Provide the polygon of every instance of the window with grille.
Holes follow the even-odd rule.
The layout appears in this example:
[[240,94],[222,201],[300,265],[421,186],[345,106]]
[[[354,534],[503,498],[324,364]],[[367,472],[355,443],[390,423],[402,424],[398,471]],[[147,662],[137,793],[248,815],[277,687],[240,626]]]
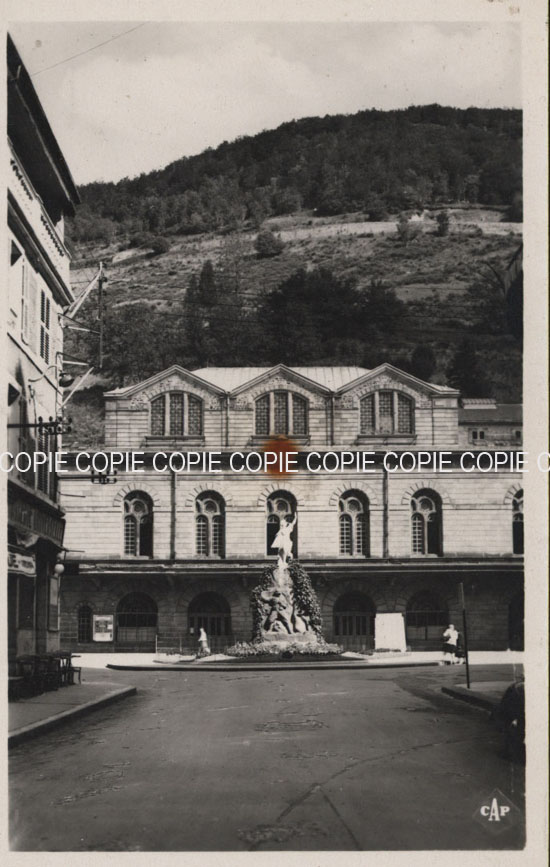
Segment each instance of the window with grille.
[[368,646],[374,637],[374,621],[376,610],[370,598],[360,592],[352,592],[341,595],[335,602],[333,610],[333,629],[335,637],[344,638],[361,637]]
[[429,591],[421,591],[413,596],[407,606],[406,617],[406,632],[407,640],[434,641],[440,641],[443,632],[449,622],[448,609],[438,596]]
[[521,555],[524,554],[524,524],[523,501],[523,492],[521,489],[514,497],[512,504],[513,553]]
[[92,609],[87,605],[81,605],[78,610],[78,643],[88,643],[93,640],[92,627],[93,620]]
[[202,435],[202,409],[203,405],[201,400],[189,394],[188,399],[188,431],[189,435]]
[[391,392],[379,392],[379,429],[381,433],[393,433],[394,429],[394,418],[393,395]]
[[41,293],[40,310],[40,355],[47,365],[50,361],[50,326],[51,308],[50,299],[42,289]]
[[165,432],[165,406],[166,402],[165,395],[160,395],[151,401],[151,435],[164,436]]
[[374,395],[369,395],[361,400],[360,405],[360,417],[361,433],[366,434],[372,434],[375,432],[374,411]]
[[214,637],[231,635],[231,614],[229,605],[226,599],[218,593],[212,592],[204,592],[195,597],[188,606],[188,629],[193,634],[198,635],[201,628],[205,630],[209,640]]
[[183,424],[183,411],[184,409],[183,394],[179,393],[170,394],[169,407],[169,431],[171,436],[183,436],[184,425]]
[[202,436],[203,428],[203,403],[201,399],[185,392],[173,392],[160,395],[151,400],[150,423],[151,436],[164,436],[168,435],[172,437],[197,436]]
[[400,392],[394,391],[378,391],[363,397],[360,401],[360,435],[379,435],[414,434],[414,401]]
[[255,432],[257,436],[280,435],[306,436],[308,432],[308,403],[306,399],[290,391],[278,391],[263,395],[255,401]]
[[127,495],[124,501],[124,553],[128,556],[144,556],[153,557],[153,508],[151,498],[145,493],[138,490]]
[[215,492],[203,492],[196,500],[196,552],[198,556],[223,558],[225,554],[225,504],[223,498]]
[[341,556],[369,556],[369,526],[368,522],[369,512],[368,499],[359,491],[348,491],[339,499],[339,526],[340,534],[339,547]]
[[427,490],[417,492],[411,501],[411,548],[413,554],[434,555],[441,556],[443,547],[442,542],[442,515],[441,500],[435,492]]
[[399,393],[398,394],[398,432],[409,434],[413,432],[413,425],[412,402],[409,398]]
[[256,434],[260,436],[269,434],[270,420],[270,395],[268,394],[259,398],[256,402]]

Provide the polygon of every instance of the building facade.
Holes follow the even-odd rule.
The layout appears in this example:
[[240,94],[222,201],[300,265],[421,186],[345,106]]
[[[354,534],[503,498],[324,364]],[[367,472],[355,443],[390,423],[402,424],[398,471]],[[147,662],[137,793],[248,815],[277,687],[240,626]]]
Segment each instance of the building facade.
[[[89,471],[87,456],[70,455],[60,486],[67,517],[67,561],[62,593],[62,643],[66,649],[86,651],[195,650],[199,627],[205,627],[214,650],[251,637],[252,625],[248,595],[276,554],[271,544],[285,516],[297,515],[293,551],[312,579],[321,605],[325,637],[350,649],[392,649],[401,629],[404,647],[438,650],[445,625],[461,622],[460,583],[465,593],[472,649],[520,648],[523,640],[523,481],[515,460],[521,444],[517,408],[463,408],[456,390],[424,382],[387,364],[372,370],[350,367],[207,368],[190,372],[175,365],[141,383],[106,393],[105,456],[139,452],[143,464],[103,476]],[[280,477],[260,469],[261,454],[286,438],[298,454],[294,471]],[[488,425],[484,439],[472,436],[487,413],[499,414],[498,437],[510,443],[497,471],[487,470],[497,448]],[[446,472],[430,464],[409,472],[420,453],[446,453]],[[216,473],[183,463],[190,455],[217,457]],[[459,464],[464,451],[472,453],[462,471]],[[388,633],[388,620],[398,624],[398,632]],[[342,452],[351,463],[342,469]]]
[[[12,455],[54,452],[57,447],[59,425],[41,425],[39,420],[57,419],[61,413],[61,394],[59,379],[61,372],[63,335],[60,314],[72,300],[69,276],[69,253],[64,242],[64,217],[73,214],[78,195],[69,171],[26,70],[13,42],[8,37],[8,141],[10,165],[8,171],[8,251],[6,296],[8,395],[6,450]],[[8,636],[10,658],[27,653],[42,653],[59,647],[59,577],[56,563],[63,546],[64,514],[59,505],[55,474],[44,467],[32,468],[22,458],[19,470],[10,471],[8,477]]]

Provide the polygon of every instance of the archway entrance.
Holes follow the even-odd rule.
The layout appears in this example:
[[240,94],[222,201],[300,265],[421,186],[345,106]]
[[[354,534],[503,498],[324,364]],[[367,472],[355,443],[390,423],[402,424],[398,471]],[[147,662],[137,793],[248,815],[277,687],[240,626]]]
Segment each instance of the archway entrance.
[[524,594],[520,590],[512,599],[509,604],[508,613],[508,645],[511,650],[524,650]]
[[442,643],[442,635],[449,623],[449,616],[447,606],[436,593],[426,590],[417,593],[411,598],[407,606],[406,617],[406,643],[413,648],[425,650],[440,650]]
[[217,652],[223,651],[227,646],[233,643],[231,625],[231,613],[229,603],[222,595],[214,592],[205,592],[198,595],[190,602],[188,610],[188,626],[191,639],[197,641],[200,629],[203,628],[207,633],[210,650]]
[[339,597],[336,601],[333,610],[333,627],[334,641],[341,645],[344,649],[358,651],[374,648],[375,619],[376,609],[374,604],[370,598],[361,592],[348,592]]
[[116,644],[128,650],[147,652],[155,649],[155,640],[157,629],[157,606],[153,599],[144,593],[135,592],[127,595],[119,601],[116,611]]

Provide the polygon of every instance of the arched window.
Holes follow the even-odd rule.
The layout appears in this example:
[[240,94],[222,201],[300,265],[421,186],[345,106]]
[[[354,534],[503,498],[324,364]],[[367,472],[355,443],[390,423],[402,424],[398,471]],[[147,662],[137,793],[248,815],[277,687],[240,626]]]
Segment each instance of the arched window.
[[[273,548],[273,543],[282,524],[282,522],[292,518],[296,514],[297,506],[296,500],[293,495],[285,491],[278,491],[271,494],[267,501],[266,547],[266,552],[269,557],[278,553],[277,549]],[[297,557],[298,544],[297,535],[297,526],[295,526],[292,532],[291,538],[293,543],[292,554],[293,558]]]
[[144,556],[153,557],[153,506],[152,501],[148,494],[140,491],[134,491],[126,496],[124,503],[124,552],[126,556]]
[[441,499],[436,492],[426,489],[417,492],[411,500],[411,507],[412,513],[411,518],[412,554],[423,554],[442,555],[442,516]]
[[158,396],[151,400],[150,419],[150,431],[152,436],[193,437],[202,436],[203,430],[203,404],[201,399],[191,394],[184,392],[170,392]]
[[132,645],[141,649],[154,649],[157,624],[157,606],[153,599],[145,593],[134,592],[127,595],[120,600],[116,610],[116,641],[121,644]]
[[78,609],[78,643],[89,643],[93,640],[92,627],[93,618],[92,609],[87,605],[81,605]]
[[513,498],[512,504],[513,554],[524,554],[524,524],[523,501],[523,490],[519,490]]
[[369,506],[367,497],[359,491],[348,491],[339,499],[339,547],[340,555],[352,556],[356,555],[368,557],[370,553],[369,546]]
[[339,642],[347,646],[368,647],[373,646],[374,640],[374,625],[376,609],[371,599],[366,595],[360,592],[349,592],[342,595],[336,600],[333,610],[333,626],[334,636]]
[[414,434],[414,403],[413,399],[398,391],[384,390],[377,391],[362,398],[360,402],[360,435],[377,435]]
[[275,391],[263,395],[255,401],[255,432],[256,436],[285,435],[305,436],[308,432],[308,403],[306,399],[297,394],[290,391]]
[[190,633],[197,636],[201,627],[205,630],[210,642],[213,636],[231,636],[231,618],[230,607],[226,599],[220,594],[213,592],[204,592],[195,597],[188,606],[188,624]]
[[196,552],[198,556],[223,558],[225,554],[225,503],[221,496],[213,492],[204,492],[196,498]]
[[441,637],[450,620],[447,607],[436,594],[429,591],[420,591],[411,598],[407,606],[406,619],[406,634],[408,642],[428,641],[439,642],[438,647],[441,642]]

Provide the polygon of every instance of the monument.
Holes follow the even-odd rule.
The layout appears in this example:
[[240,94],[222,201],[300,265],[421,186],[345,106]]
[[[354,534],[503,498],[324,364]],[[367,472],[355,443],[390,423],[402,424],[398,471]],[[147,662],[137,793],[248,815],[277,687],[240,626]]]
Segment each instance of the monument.
[[252,593],[251,602],[254,624],[253,640],[271,644],[274,651],[282,650],[296,643],[323,644],[320,611],[316,595],[308,575],[300,564],[292,558],[292,544],[291,535],[296,523],[296,515],[291,519],[285,518],[272,544],[278,551],[277,565],[265,570],[259,583]]

